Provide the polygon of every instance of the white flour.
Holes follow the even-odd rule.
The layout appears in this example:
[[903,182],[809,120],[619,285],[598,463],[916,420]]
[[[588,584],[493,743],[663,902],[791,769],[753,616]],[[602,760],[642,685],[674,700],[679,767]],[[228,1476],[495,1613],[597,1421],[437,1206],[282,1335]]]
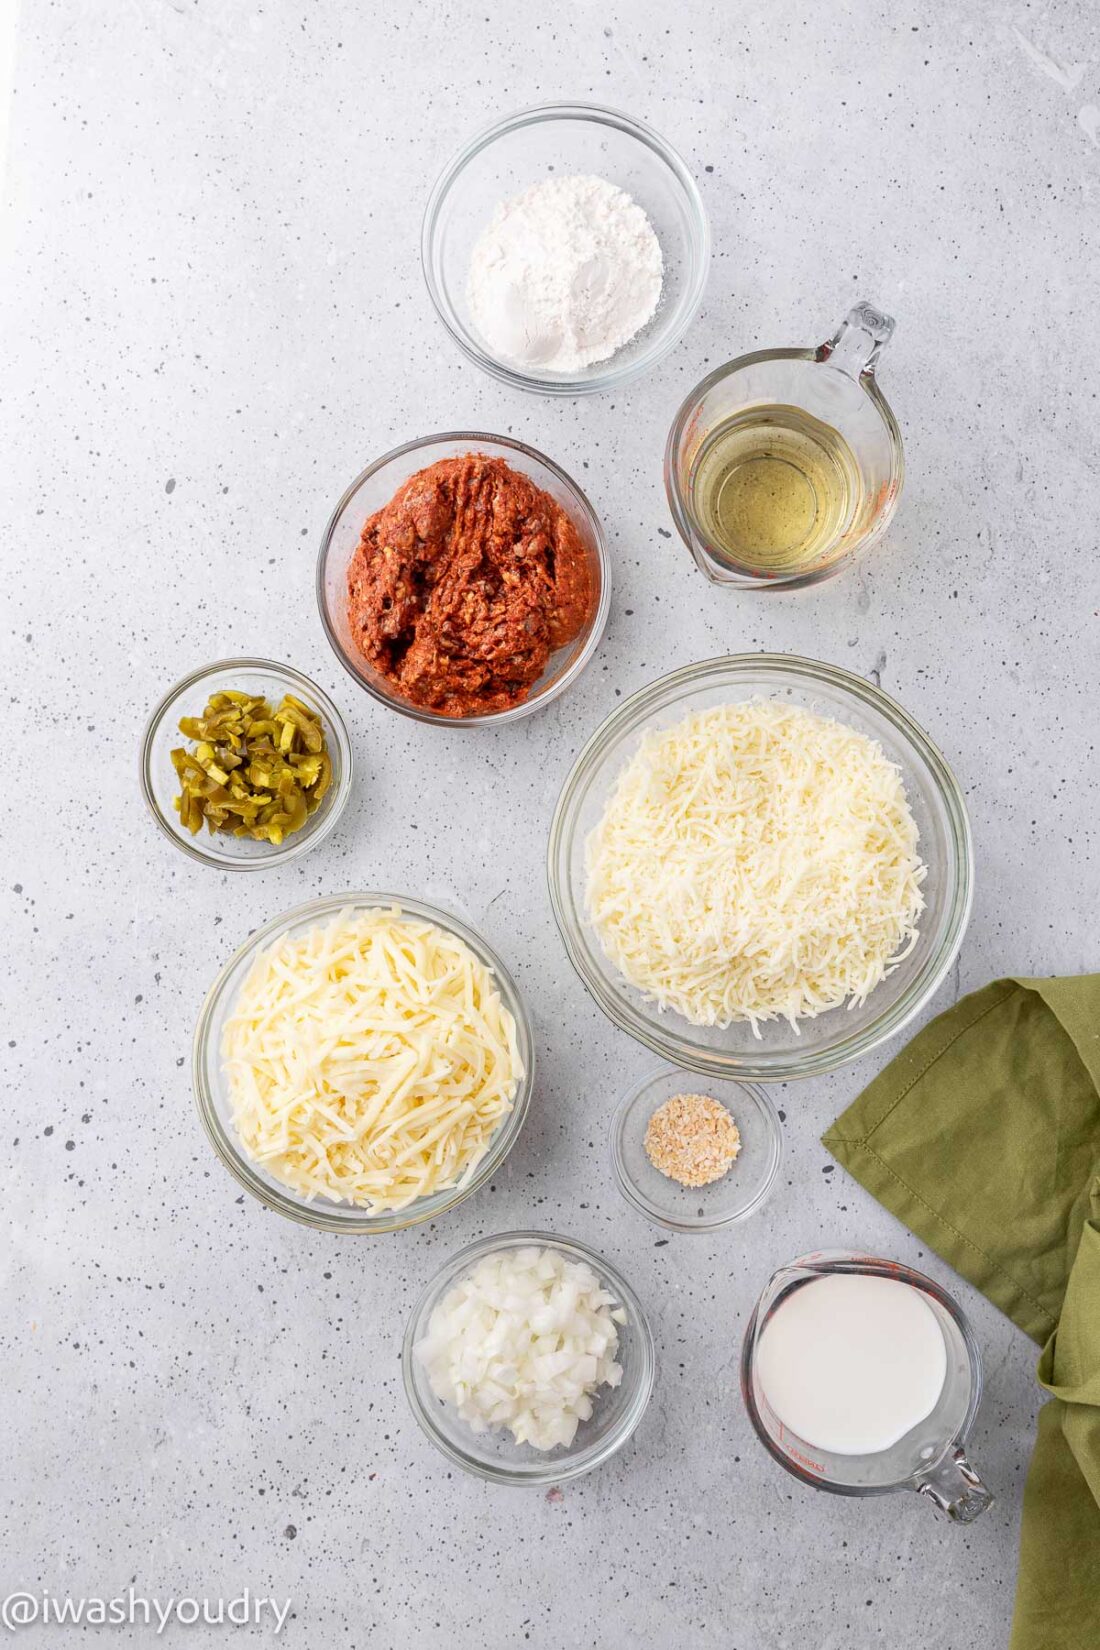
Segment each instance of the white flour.
[[492,354],[517,366],[572,373],[610,357],[652,318],[662,290],[663,260],[660,244],[644,211],[623,190],[596,176],[550,178],[501,203],[472,252],[467,295],[475,322]]

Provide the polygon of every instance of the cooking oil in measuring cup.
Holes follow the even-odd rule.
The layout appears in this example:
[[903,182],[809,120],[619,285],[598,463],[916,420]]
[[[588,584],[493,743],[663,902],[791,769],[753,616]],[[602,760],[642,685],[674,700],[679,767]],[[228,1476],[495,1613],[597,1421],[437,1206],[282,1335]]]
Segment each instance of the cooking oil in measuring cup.
[[766,405],[747,408],[719,424],[703,441],[690,480],[692,510],[704,533],[717,549],[739,564],[768,573],[793,573],[806,566],[817,566],[841,540],[861,506],[861,470],[847,442],[837,430],[798,406]]
[[717,368],[690,391],[676,414],[665,449],[665,484],[673,519],[698,568],[713,583],[742,588],[794,588],[828,577],[877,540],[894,515],[904,471],[900,430],[877,385],[876,364],[895,327],[892,319],[868,303],[855,305],[834,335],[815,348],[785,348],[748,353]]

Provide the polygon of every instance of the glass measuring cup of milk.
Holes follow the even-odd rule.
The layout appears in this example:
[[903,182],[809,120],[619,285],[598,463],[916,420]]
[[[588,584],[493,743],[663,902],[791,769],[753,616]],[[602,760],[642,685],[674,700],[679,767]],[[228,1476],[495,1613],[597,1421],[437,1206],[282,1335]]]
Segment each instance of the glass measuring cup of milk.
[[905,471],[899,427],[876,382],[878,355],[893,333],[895,321],[868,303],[854,306],[832,338],[815,349],[776,349],[744,355],[716,369],[692,390],[678,411],[667,441],[664,475],[669,506],[679,532],[703,574],[714,583],[745,588],[791,588],[829,577],[879,538],[895,513]]
[[[978,1408],[982,1387],[980,1352],[970,1327],[957,1302],[929,1278],[898,1263],[847,1251],[821,1251],[797,1259],[775,1273],[757,1303],[746,1331],[741,1358],[741,1388],[748,1415],[761,1441],[780,1464],[803,1482],[840,1495],[867,1496],[911,1489],[930,1500],[937,1511],[956,1522],[970,1523],[991,1504],[992,1497],[967,1459],[964,1447]],[[892,1417],[889,1392],[859,1395],[855,1412],[844,1415],[842,1403],[829,1417],[814,1400],[823,1397],[814,1384],[829,1380],[829,1358],[803,1355],[798,1372],[804,1391],[785,1389],[776,1369],[776,1340],[761,1353],[762,1344],[801,1291],[814,1288],[822,1279],[880,1279],[915,1293],[904,1301],[873,1290],[862,1301],[868,1313],[882,1312],[882,1301],[906,1308],[890,1326],[899,1392]],[[828,1313],[832,1332],[843,1319],[845,1289],[854,1306],[853,1285],[840,1285],[840,1300],[817,1297]],[[800,1412],[807,1430],[818,1431],[815,1441],[800,1435],[777,1411],[777,1405],[790,1415]],[[805,1294],[797,1306],[803,1327],[812,1334],[811,1295]],[[789,1314],[783,1339],[788,1354],[797,1351],[790,1330],[799,1326]],[[855,1453],[880,1428],[882,1446]],[[917,1334],[910,1347],[902,1343],[913,1330]],[[820,1439],[826,1435],[837,1448],[824,1447]]]

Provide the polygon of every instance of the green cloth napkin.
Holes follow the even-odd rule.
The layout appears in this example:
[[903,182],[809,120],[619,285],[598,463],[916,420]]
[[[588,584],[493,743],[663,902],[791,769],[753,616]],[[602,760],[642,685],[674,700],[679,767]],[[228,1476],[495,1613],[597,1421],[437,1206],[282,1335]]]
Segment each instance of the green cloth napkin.
[[1052,1399],[1043,1407],[1024,1497],[1019,1574],[1010,1650],[1097,1650],[1100,1645],[1100,974],[1073,978],[999,980],[967,997],[927,1026],[825,1133],[822,1141],[834,1157],[886,1207],[1042,1346],[1038,1375]]

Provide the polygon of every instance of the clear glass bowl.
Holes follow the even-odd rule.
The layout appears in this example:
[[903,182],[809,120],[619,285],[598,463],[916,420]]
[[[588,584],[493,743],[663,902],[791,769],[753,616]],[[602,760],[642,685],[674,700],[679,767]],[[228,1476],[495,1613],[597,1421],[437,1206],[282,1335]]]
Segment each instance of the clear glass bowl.
[[[429,196],[422,231],[422,261],[429,294],[445,327],[468,358],[499,380],[529,391],[569,396],[615,388],[642,374],[664,357],[682,337],[699,309],[709,266],[710,233],[700,193],[680,156],[654,131],[620,112],[593,104],[553,103],[525,110],[499,121],[470,140],[446,167]],[[530,372],[493,356],[472,321],[466,294],[471,253],[499,203],[551,175],[595,174],[620,187],[644,209],[660,241],[664,260],[663,289],[657,311],[647,326],[610,358],[574,374]]]
[[[615,710],[587,742],[563,786],[552,821],[548,850],[548,876],[552,906],[568,955],[594,999],[613,1022],[660,1056],[699,1073],[760,1081],[781,1080],[827,1072],[861,1056],[904,1027],[923,1007],[947,974],[962,941],[972,904],[972,840],[963,795],[943,756],[909,715],[891,697],[844,669],[795,656],[760,654],[718,658],[686,666],[638,691]],[[661,1012],[628,984],[604,955],[584,910],[584,847],[625,764],[648,729],[668,726],[702,709],[746,699],[775,697],[836,719],[874,738],[901,770],[909,804],[920,833],[920,853],[927,867],[919,940],[912,951],[860,1006],[838,1008],[803,1022],[797,1032],[784,1022],[762,1023],[758,1038],[747,1023],[723,1029],[693,1026],[673,1012]]]
[[[386,706],[419,721],[444,726],[497,725],[521,719],[558,697],[582,672],[597,649],[607,623],[610,606],[610,567],[602,526],[586,495],[564,471],[537,450],[505,437],[478,432],[458,431],[424,437],[396,448],[375,461],[352,482],[336,506],[324,534],[317,567],[317,598],[324,631],[340,662],[361,687]],[[570,517],[588,551],[597,602],[588,624],[572,643],[556,651],[522,703],[505,710],[453,718],[409,703],[363,656],[352,637],[347,615],[347,573],[367,518],[385,505],[410,476],[436,462],[472,452],[500,458],[551,496]]]
[[[546,1486],[575,1478],[606,1462],[625,1444],[641,1420],[653,1389],[656,1364],[652,1334],[638,1297],[613,1266],[583,1243],[536,1231],[519,1231],[483,1238],[460,1251],[434,1277],[415,1306],[403,1341],[402,1366],[406,1393],[415,1418],[434,1445],[451,1461],[479,1478],[510,1485]],[[531,1245],[555,1250],[571,1260],[587,1263],[626,1313],[627,1323],[619,1327],[618,1360],[625,1372],[618,1388],[600,1388],[590,1420],[581,1424],[572,1445],[545,1452],[514,1443],[508,1432],[475,1433],[450,1406],[435,1397],[415,1351],[439,1299],[485,1256]]]
[[[709,1076],[704,1086],[680,1069],[661,1066],[624,1096],[613,1119],[611,1133],[612,1163],[618,1185],[627,1201],[647,1218],[668,1229],[684,1233],[711,1233],[744,1220],[761,1208],[773,1188],[780,1164],[782,1138],[780,1120],[770,1099],[762,1087]],[[645,1152],[644,1137],[652,1114],[677,1094],[701,1092],[705,1092],[728,1110],[740,1132],[742,1149],[722,1179],[701,1187],[685,1187],[656,1169]]]
[[[269,1208],[301,1224],[338,1233],[381,1233],[399,1230],[436,1217],[456,1206],[487,1182],[504,1161],[522,1129],[533,1089],[535,1057],[532,1029],[526,1006],[504,964],[483,938],[450,913],[398,894],[369,891],[347,893],[315,900],[280,915],[252,934],[221,970],[202,1006],[193,1042],[193,1085],[200,1118],[217,1155],[245,1190]],[[493,973],[504,1004],[515,1020],[517,1042],[524,1069],[511,1112],[500,1123],[486,1154],[468,1183],[420,1199],[405,1209],[372,1215],[358,1207],[328,1199],[306,1200],[249,1158],[234,1127],[221,1050],[225,1023],[257,954],[285,934],[301,935],[346,909],[356,912],[395,906],[409,916],[429,921],[459,937]]]
[[[319,843],[335,824],[350,794],[352,775],[352,748],[344,722],[334,703],[312,681],[287,665],[256,658],[224,659],[197,671],[175,684],[156,707],[146,727],[141,749],[141,780],[143,793],[156,824],[177,847],[199,862],[227,871],[256,871],[293,860]],[[321,804],[298,831],[291,834],[279,845],[202,830],[194,836],[182,826],[173,802],[181,787],[170,757],[171,750],[189,743],[177,728],[181,717],[201,714],[211,694],[228,688],[262,696],[277,703],[287,692],[311,707],[322,719],[333,770],[331,786]]]

